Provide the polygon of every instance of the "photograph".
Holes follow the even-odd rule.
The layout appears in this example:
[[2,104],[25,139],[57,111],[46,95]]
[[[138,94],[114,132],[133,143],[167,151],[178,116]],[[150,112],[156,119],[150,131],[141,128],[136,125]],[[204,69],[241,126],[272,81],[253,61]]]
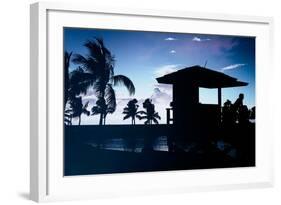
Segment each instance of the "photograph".
[[63,133],[63,166],[64,176],[72,176],[106,174],[205,169],[256,167],[255,125],[256,91],[256,38],[252,36],[221,35],[208,33],[186,33],[126,30],[98,28],[63,27],[63,49],[61,53],[63,57],[63,112],[61,116],[61,122],[64,126]]

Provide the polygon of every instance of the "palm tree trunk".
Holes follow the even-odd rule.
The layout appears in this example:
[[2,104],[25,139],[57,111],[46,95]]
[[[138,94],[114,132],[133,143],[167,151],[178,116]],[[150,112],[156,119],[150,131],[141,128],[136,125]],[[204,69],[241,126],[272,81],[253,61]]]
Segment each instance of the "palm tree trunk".
[[[99,125],[103,125],[104,124],[104,120],[105,116],[103,112],[104,112],[103,109],[100,115],[100,118]],[[101,94],[100,98],[104,99],[105,95],[106,82],[105,85],[101,86],[103,87],[101,90]],[[103,81],[105,80],[101,79],[102,82],[105,82]]]
[[81,122],[81,114],[79,117],[78,125],[80,126]]
[[103,125],[103,114],[101,112],[100,116],[99,125]]
[[72,53],[73,52],[67,53],[67,51],[64,55],[64,83],[65,88],[64,89],[64,110],[66,106],[66,105],[69,95],[68,91],[69,87],[69,65]]

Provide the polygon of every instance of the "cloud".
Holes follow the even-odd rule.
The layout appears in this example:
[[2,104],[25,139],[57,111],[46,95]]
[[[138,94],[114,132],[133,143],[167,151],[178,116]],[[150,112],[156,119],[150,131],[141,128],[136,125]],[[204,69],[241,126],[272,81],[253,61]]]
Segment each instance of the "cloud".
[[247,64],[234,64],[221,68],[222,71],[236,69],[244,66]]
[[150,98],[152,101],[154,103],[156,112],[158,112],[161,117],[161,120],[158,122],[161,123],[166,123],[166,108],[169,108],[172,100],[172,90],[168,91],[155,87],[153,93]]
[[205,38],[194,37],[192,40],[192,41],[201,42],[205,41],[209,41],[212,39],[207,38],[203,39]]
[[171,94],[172,94],[172,90],[173,86],[170,84],[162,84],[158,83],[153,85],[155,87],[153,88],[158,88],[164,92]]
[[163,40],[170,41],[174,41],[178,39],[172,37],[168,37]]
[[179,64],[171,64],[169,65],[165,65],[158,68],[154,71],[155,78],[156,77],[160,77],[176,71],[180,68],[181,65]]
[[154,87],[154,91],[150,98],[152,99],[154,103],[160,103],[165,104],[165,108],[172,100],[172,98],[171,93],[166,93],[165,91],[161,91],[160,89],[156,87],[155,89]]
[[174,50],[172,50],[168,53],[175,54],[177,52]]

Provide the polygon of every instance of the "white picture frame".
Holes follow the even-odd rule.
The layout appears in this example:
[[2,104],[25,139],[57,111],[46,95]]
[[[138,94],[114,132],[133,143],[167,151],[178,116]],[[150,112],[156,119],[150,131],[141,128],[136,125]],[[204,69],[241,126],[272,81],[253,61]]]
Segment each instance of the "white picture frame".
[[[266,68],[271,68],[273,44],[273,19],[269,17],[241,16],[221,14],[147,10],[116,8],[98,8],[93,4],[53,3],[40,2],[31,5],[30,22],[30,117],[31,121],[30,134],[30,199],[38,202],[46,201],[106,197],[158,193],[169,193],[195,191],[232,189],[237,188],[266,187],[273,186],[273,135],[270,122],[272,115],[271,111],[265,108],[272,106],[268,100],[271,88],[270,78],[272,74]],[[64,177],[62,170],[62,157],[63,153],[61,128],[56,125],[62,118],[56,119],[60,112],[60,108],[53,105],[56,98],[59,104],[60,100],[55,97],[62,95],[62,78],[62,44],[61,28],[65,26],[90,27],[93,17],[100,18],[100,27],[109,28],[121,28],[126,29],[187,32],[186,28],[181,28],[182,24],[190,25],[195,22],[197,26],[190,28],[189,32],[202,33],[244,35],[253,35],[257,37],[256,71],[257,111],[258,121],[257,119],[256,168],[237,168],[198,170],[120,174],[89,176]],[[61,65],[56,76],[50,65]],[[157,21],[158,28],[154,23],[149,24],[145,19]],[[140,24],[131,25],[137,22],[143,22]],[[203,29],[199,26],[208,25]],[[56,53],[59,58],[53,57]],[[218,29],[223,26],[225,30]],[[149,187],[145,182],[150,182]],[[104,18],[111,21],[101,20]],[[169,27],[165,26],[165,21]]]

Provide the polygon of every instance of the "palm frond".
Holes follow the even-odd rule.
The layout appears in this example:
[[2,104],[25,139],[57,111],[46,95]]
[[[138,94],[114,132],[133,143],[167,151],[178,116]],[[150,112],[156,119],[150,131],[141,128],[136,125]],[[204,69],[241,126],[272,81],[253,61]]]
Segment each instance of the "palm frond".
[[68,61],[69,61],[71,57],[73,52],[70,52],[70,53],[66,51],[65,50],[64,55],[65,59]]
[[100,47],[105,47],[104,43],[102,38],[98,37],[95,37],[95,40]]
[[90,115],[90,111],[87,110],[88,104],[89,106],[89,101],[87,101],[83,106],[81,115],[82,113],[88,116]]
[[83,114],[87,115],[88,117],[90,115],[90,111],[89,111],[85,109],[84,111],[83,109]]
[[93,87],[95,94],[98,98],[100,98],[104,97],[105,93],[106,85],[104,81],[98,80],[93,84]]
[[65,113],[64,116],[67,117],[71,117],[72,114],[69,114]]
[[125,115],[123,119],[124,120],[125,120],[131,117],[130,115]]
[[114,86],[123,85],[128,89],[130,95],[134,95],[135,93],[135,88],[133,82],[127,77],[123,75],[116,75],[112,77],[113,84]]
[[75,95],[79,95],[80,93],[85,94],[87,93],[88,88],[92,86],[94,83],[96,79],[94,75],[91,74],[86,72],[80,67],[77,67],[79,68],[75,70],[70,73],[69,87],[70,91],[71,92]]
[[140,120],[147,119],[149,118],[146,116],[140,116],[139,115],[135,116]]
[[103,71],[107,70],[110,72],[108,73],[111,77],[112,76],[114,75],[114,71],[115,59],[113,55],[111,53],[105,46],[102,38],[96,38],[93,40],[89,40],[83,45],[88,48],[89,54],[88,59],[92,57],[95,61],[95,66],[97,70]]
[[72,55],[72,52],[68,53],[69,52],[65,51],[64,56],[64,69],[67,75],[69,71],[68,72],[70,60]]
[[135,114],[147,115],[147,112],[143,111],[139,111]]
[[116,108],[108,107],[106,110],[106,114],[109,113],[111,114],[115,112]]
[[135,117],[140,120],[144,119],[143,116],[137,115]]
[[113,75],[114,77],[114,69],[115,59],[108,59],[106,63],[106,67],[109,73],[110,79]]
[[[114,112],[116,108],[116,99],[115,92],[111,85],[112,84],[108,84],[106,85],[105,96],[106,103],[108,107],[108,108],[112,109],[113,111]],[[109,111],[113,112],[111,110]]]
[[83,109],[87,109],[88,105],[89,105],[89,101],[88,101],[84,104]]
[[64,118],[64,123],[67,124],[71,124],[71,120],[67,118]]
[[71,109],[67,109],[66,111],[65,109],[65,114],[68,114],[72,112],[72,110]]
[[131,113],[128,111],[124,111],[121,113],[126,115]]
[[150,123],[150,120],[147,120],[143,123],[146,125]]
[[159,124],[157,119],[155,118],[152,119],[155,124]]
[[95,60],[95,61],[103,64],[104,66],[106,62],[104,53],[103,53],[101,45],[96,41],[94,40],[88,40],[84,45],[88,50],[89,54],[88,57],[90,57]]
[[101,113],[101,109],[97,106],[93,106],[91,110],[92,111],[92,115],[96,115]]
[[74,64],[78,64],[80,65],[83,64],[81,65],[87,64],[87,59],[83,56],[79,54],[74,54],[73,59],[72,57],[72,61]]
[[88,72],[96,76],[100,73],[101,67],[105,65],[99,65],[99,63],[94,57],[90,56],[85,57],[79,54],[75,54],[72,60],[73,63],[78,65],[84,69]]
[[153,114],[153,117],[158,119],[161,120],[161,118],[158,113],[159,112],[157,112]]
[[126,106],[123,110],[123,112],[129,112],[129,108],[127,107]]
[[97,38],[95,38],[95,43],[100,46],[99,47],[101,50],[103,55],[106,56],[112,56],[111,52],[107,49],[104,43],[102,38],[95,37]]

